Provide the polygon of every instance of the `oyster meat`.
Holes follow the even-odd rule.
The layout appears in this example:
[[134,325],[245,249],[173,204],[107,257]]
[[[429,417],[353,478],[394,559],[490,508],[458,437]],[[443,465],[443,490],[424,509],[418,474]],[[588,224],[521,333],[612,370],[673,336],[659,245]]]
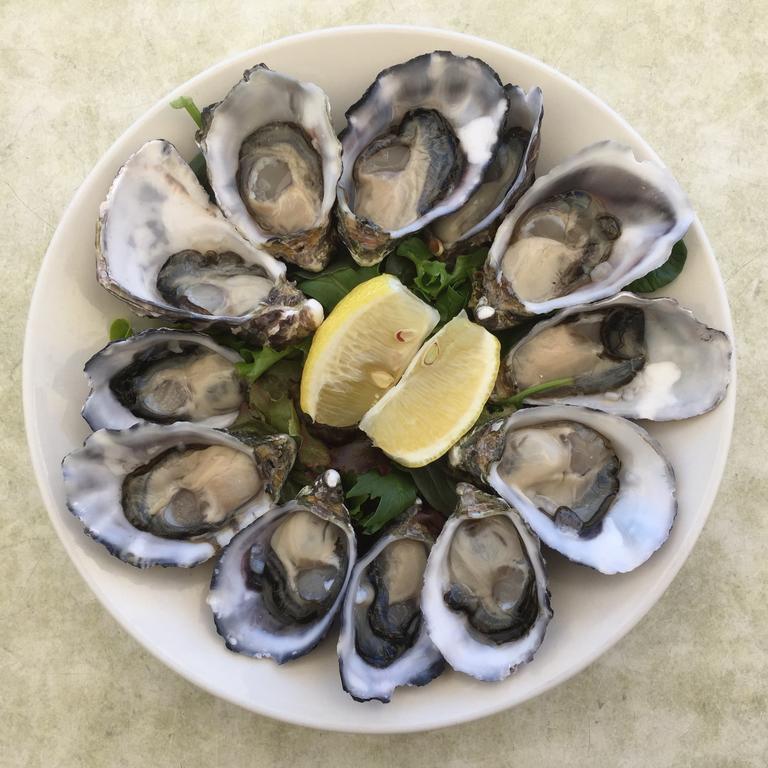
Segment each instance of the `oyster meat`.
[[343,499],[340,475],[334,470],[328,470],[310,487],[304,488],[294,500],[271,510],[235,537],[219,558],[214,569],[208,601],[217,629],[229,649],[253,657],[268,657],[282,663],[310,652],[326,634],[341,605],[356,556],[356,540]]
[[217,550],[226,545],[235,533],[265,512],[276,499],[297,454],[294,440],[284,434],[246,442],[228,433],[199,425],[179,423],[166,426],[143,423],[122,431],[98,430],[88,437],[83,447],[69,454],[63,461],[64,490],[69,510],[83,523],[87,534],[104,545],[111,554],[132,565],[142,568],[154,565],[192,567],[209,559]]
[[506,121],[492,160],[486,169],[481,183],[463,206],[453,213],[436,220],[430,227],[430,233],[439,254],[449,255],[483,245],[491,240],[495,227],[533,182],[540,141],[540,130],[543,113],[543,97],[540,88],[534,88],[527,94],[517,86],[507,85],[505,89],[510,100]]
[[280,346],[309,335],[324,319],[321,304],[306,297],[284,278],[286,266],[244,240],[211,202],[189,166],[169,142],[154,140],[144,145],[122,166],[101,208],[97,240],[97,277],[106,289],[129,304],[138,314],[184,321],[201,328],[222,324],[260,345]]
[[487,483],[504,499],[514,505],[542,542],[573,560],[608,574],[630,571],[642,564],[667,540],[678,507],[674,471],[656,442],[639,426],[623,418],[576,406],[546,406],[518,411],[511,416],[479,426],[451,450],[450,462]]
[[382,71],[360,100],[346,112],[348,126],[341,134],[344,162],[337,193],[340,233],[356,261],[364,266],[378,263],[396,246],[398,240],[423,229],[427,224],[462,207],[481,182],[494,153],[508,109],[508,97],[496,73],[480,60],[440,51],[418,57]]
[[661,265],[669,257],[672,247],[685,233],[693,220],[693,211],[685,195],[668,170],[650,161],[638,162],[629,148],[609,140],[587,147],[536,180],[499,227],[488,255],[476,297],[475,315],[479,322],[493,328],[509,327],[525,317],[606,298],[620,291],[622,287]]
[[389,701],[395,688],[404,685],[424,686],[441,673],[445,665],[441,655],[427,635],[421,612],[420,603],[424,571],[429,553],[434,541],[435,522],[423,511],[420,502],[406,513],[406,517],[379,538],[369,552],[355,564],[341,614],[341,630],[337,648],[343,688],[358,701],[376,699],[384,702]]
[[629,418],[668,420],[688,418],[711,410],[724,398],[730,379],[732,347],[727,335],[698,321],[692,313],[670,298],[642,298],[630,293],[622,293],[598,303],[571,307],[538,324],[507,355],[502,362],[494,398],[505,398],[532,386],[557,379],[573,378],[573,383],[532,396],[526,401],[533,404],[566,404],[586,406]]
[[341,172],[341,146],[330,123],[330,106],[326,94],[316,85],[302,82],[259,64],[246,71],[242,79],[221,101],[206,108],[202,114],[202,127],[198,133],[198,142],[205,157],[210,183],[222,211],[244,236],[257,246],[262,246],[278,257],[312,271],[321,271],[329,261],[331,245],[331,217],[336,195],[336,185]]
[[85,369],[90,385],[90,392],[83,409],[83,416],[92,429],[123,429],[144,421],[162,424],[185,421],[218,428],[228,427],[236,420],[244,400],[243,382],[234,366],[243,359],[236,351],[217,344],[210,336],[200,333],[176,331],[172,329],[151,329],[122,340],[111,342],[86,363]]
[[514,508],[498,497],[485,493],[466,483],[459,483],[456,490],[459,498],[457,509],[446,523],[430,554],[424,578],[422,608],[430,637],[453,668],[482,680],[502,680],[532,658],[543,640],[547,626],[552,616],[546,574],[538,540]]

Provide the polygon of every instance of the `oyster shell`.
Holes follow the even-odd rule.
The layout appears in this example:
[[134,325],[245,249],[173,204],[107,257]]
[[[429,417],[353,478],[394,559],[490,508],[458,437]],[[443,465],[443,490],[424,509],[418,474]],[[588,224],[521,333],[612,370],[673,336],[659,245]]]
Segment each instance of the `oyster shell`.
[[190,167],[168,141],[156,140],[144,144],[120,169],[102,206],[97,235],[97,278],[106,289],[129,304],[138,314],[186,321],[198,327],[224,325],[260,345],[280,346],[308,335],[323,321],[321,304],[306,297],[285,279],[285,266],[243,239],[209,200]]
[[597,303],[571,307],[540,323],[511,350],[503,360],[494,398],[505,398],[536,384],[565,377],[575,377],[572,385],[547,391],[527,399],[527,403],[581,405],[625,417],[658,420],[684,419],[712,410],[724,397],[730,380],[732,347],[727,335],[698,321],[692,313],[670,298],[642,298],[626,292]]
[[330,123],[330,106],[326,94],[316,85],[303,82],[271,70],[263,63],[244,71],[243,77],[221,101],[203,110],[198,142],[205,157],[211,187],[224,214],[247,239],[278,257],[313,271],[321,271],[329,261],[331,244],[331,215],[336,195],[336,185],[341,172],[341,146]]
[[488,255],[475,298],[477,321],[491,328],[511,327],[521,318],[606,298],[665,262],[675,242],[682,238],[693,220],[693,212],[687,198],[668,170],[650,161],[638,162],[629,148],[609,140],[587,147],[536,180],[499,227]]
[[83,524],[87,534],[105,546],[112,555],[140,569],[154,565],[192,567],[208,560],[240,530],[266,511],[276,499],[296,456],[295,442],[287,436],[279,435],[247,442],[225,432],[187,422],[164,426],[143,423],[122,431],[100,430],[88,436],[83,447],[69,454],[62,463],[65,496],[68,508]]
[[447,521],[430,554],[424,578],[422,608],[430,637],[453,668],[482,680],[502,680],[532,658],[542,641],[552,615],[546,574],[538,540],[515,509],[499,498],[483,492],[466,483],[459,483],[456,488],[459,499],[456,511]]
[[381,261],[395,246],[399,239],[423,229],[427,224],[460,208],[479,184],[492,158],[508,108],[508,100],[497,74],[481,60],[439,51],[425,54],[382,71],[363,96],[346,113],[348,125],[341,135],[344,162],[337,193],[340,233],[358,264],[371,265]]
[[268,657],[282,663],[310,652],[326,634],[342,603],[356,555],[356,540],[343,499],[340,477],[336,470],[328,470],[310,487],[303,489],[294,501],[273,509],[235,537],[216,563],[208,599],[217,630],[229,649],[253,657]]
[[141,422],[164,424],[186,421],[217,428],[229,427],[236,419],[244,399],[243,383],[233,366],[243,358],[236,352],[218,344],[206,334],[165,329],[151,329],[122,340],[112,342],[90,358],[85,367],[90,386],[90,392],[83,409],[83,416],[92,429],[124,429]]
[[434,221],[430,226],[431,237],[436,240],[438,253],[448,255],[483,245],[491,240],[495,227],[533,182],[535,167],[539,151],[541,122],[543,117],[543,95],[538,87],[527,93],[517,86],[507,85],[505,89],[509,100],[509,108],[505,124],[492,161],[486,169],[481,183],[463,206],[453,213]]
[[389,701],[395,688],[404,685],[424,686],[443,671],[445,663],[440,653],[429,638],[421,615],[420,602],[424,572],[429,552],[434,542],[434,526],[418,503],[407,512],[404,520],[379,537],[370,551],[356,563],[341,611],[341,629],[337,647],[341,680],[345,690],[357,701],[376,699],[383,702]]
[[478,477],[517,509],[542,542],[576,562],[587,565],[607,574],[630,571],[644,563],[667,539],[678,508],[674,471],[657,443],[641,427],[623,418],[576,406],[543,406],[519,411],[510,416],[478,427],[450,451],[450,463]]

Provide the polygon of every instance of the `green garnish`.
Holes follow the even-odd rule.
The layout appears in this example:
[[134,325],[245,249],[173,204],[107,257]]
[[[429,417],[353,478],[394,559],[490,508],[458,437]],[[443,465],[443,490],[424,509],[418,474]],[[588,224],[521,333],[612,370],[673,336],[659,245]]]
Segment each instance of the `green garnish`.
[[182,96],[170,102],[170,106],[175,109],[184,109],[194,121],[200,129],[202,126],[202,117],[199,109],[191,97]]
[[244,362],[236,363],[235,367],[238,373],[252,383],[258,379],[268,370],[281,360],[287,357],[296,358],[300,355],[304,359],[309,349],[311,338],[279,350],[275,350],[270,347],[256,348],[251,348],[240,342],[235,341],[232,345],[243,358]]
[[122,318],[117,318],[111,324],[109,330],[109,340],[112,341],[122,340],[131,337],[133,334],[133,330],[129,320]]
[[685,265],[687,257],[687,247],[681,239],[673,247],[669,259],[659,267],[642,277],[625,286],[624,290],[639,293],[648,293],[661,289],[676,279],[682,271]]
[[350,257],[333,263],[320,273],[312,273],[300,270],[295,273],[298,288],[304,293],[320,302],[327,314],[355,287],[379,274],[379,265],[368,267],[358,266]]
[[[373,470],[360,475],[346,494],[346,502],[352,518],[366,534],[374,534],[405,511],[416,501],[417,493],[414,483],[410,476],[404,472],[394,469],[384,476]],[[375,509],[371,509],[376,501]]]
[[[467,306],[471,293],[471,275],[482,266],[487,256],[487,249],[483,248],[458,256],[453,267],[449,269],[445,263],[435,258],[425,243],[415,236],[402,242],[394,254],[388,257],[385,268],[387,272],[394,274],[424,300],[433,304],[439,311],[442,323],[446,322],[456,315]],[[407,267],[403,262],[411,262]]]
[[451,515],[456,508],[458,500],[455,490],[456,480],[451,475],[441,459],[422,467],[409,469],[408,470],[416,485],[419,494],[428,505],[446,516]]
[[565,378],[556,379],[541,383],[527,388],[506,399],[493,403],[492,406],[500,409],[512,407],[516,410],[522,407],[525,400],[529,397],[550,390],[572,385],[574,382],[574,377],[563,377]]

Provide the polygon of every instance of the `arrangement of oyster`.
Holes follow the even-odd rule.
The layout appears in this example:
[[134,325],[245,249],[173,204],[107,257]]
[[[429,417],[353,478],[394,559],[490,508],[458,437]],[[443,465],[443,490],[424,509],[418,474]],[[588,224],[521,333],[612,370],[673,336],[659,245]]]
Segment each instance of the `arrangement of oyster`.
[[692,313],[670,298],[645,299],[630,293],[622,293],[601,302],[571,307],[538,324],[510,351],[502,362],[495,397],[505,398],[542,382],[572,377],[573,384],[545,391],[526,400],[531,404],[555,403],[586,406],[625,417],[658,420],[683,419],[710,411],[724,398],[730,379],[732,347],[727,335],[699,322]]
[[266,511],[276,499],[297,454],[294,439],[281,435],[245,442],[225,432],[187,422],[164,426],[141,424],[122,431],[98,430],[88,437],[83,447],[69,454],[62,463],[64,490],[68,508],[83,524],[87,534],[105,546],[112,555],[141,569],[153,565],[191,567],[208,560],[240,530]]
[[233,366],[243,358],[234,350],[221,346],[206,334],[165,329],[151,329],[122,340],[111,342],[86,363],[85,370],[90,386],[90,392],[83,409],[83,416],[92,429],[124,429],[144,421],[162,424],[185,421],[218,428],[228,427],[236,420],[245,399],[243,381]]
[[[222,100],[203,110],[198,134],[215,205],[191,168],[167,140],[149,141],[127,160],[113,181],[97,222],[97,280],[140,315],[181,322],[184,329],[154,328],[106,345],[84,366],[91,390],[81,413],[95,433],[62,460],[66,507],[111,554],[132,566],[196,566],[218,554],[207,599],[219,634],[229,650],[282,663],[315,649],[339,615],[337,650],[342,687],[356,700],[388,702],[398,686],[425,686],[447,666],[481,680],[501,681],[532,659],[542,643],[552,615],[542,544],[607,575],[628,572],[646,562],[668,537],[678,509],[674,469],[646,431],[624,417],[665,421],[703,414],[718,406],[730,385],[732,342],[670,298],[646,299],[620,290],[661,265],[686,232],[694,214],[684,193],[666,169],[609,140],[583,149],[534,182],[544,104],[540,88],[505,87],[491,67],[476,58],[435,50],[384,70],[346,114],[348,125],[337,140],[322,89],[258,65],[250,68]],[[378,502],[372,529],[410,503],[423,483],[439,482],[427,471],[411,480],[401,469],[439,455],[432,442],[409,465],[371,426],[421,358],[430,374],[384,426],[406,424],[413,435],[441,435],[450,463],[486,489],[462,481],[456,487],[458,505],[447,521],[416,502],[359,557],[340,473],[330,468],[292,500],[277,505],[297,455],[297,441],[285,434],[257,438],[227,429],[249,412],[268,417],[248,399],[239,353],[189,329],[229,330],[249,344],[280,349],[314,333],[324,320],[322,306],[288,282],[285,261],[320,273],[327,265],[338,234],[357,263],[378,264],[404,237],[422,232],[432,252],[446,260],[494,239],[469,301],[478,322],[492,331],[555,312],[540,322],[504,356],[491,401],[527,392],[530,406],[467,430],[459,395],[472,391],[477,413],[482,407],[496,374],[499,339],[468,323],[491,341],[487,355],[417,355],[393,389],[424,332],[402,306],[397,313],[385,306],[392,329],[347,318],[362,340],[359,353],[344,346],[311,387],[296,354],[285,363],[293,378],[274,394],[275,423],[314,422],[301,449],[323,455],[311,466],[344,466],[357,481],[349,494],[364,515]],[[467,285],[419,263],[415,287],[455,288],[412,310],[431,315],[426,333],[446,314],[466,323]],[[446,359],[458,370],[477,372],[485,360],[485,388],[457,379],[449,390],[441,378]],[[294,351],[242,351],[253,369]],[[317,334],[313,354],[338,331],[343,312]],[[373,409],[354,384],[389,392]],[[346,424],[356,423],[375,441],[357,441]],[[344,295],[347,275],[323,288]],[[322,389],[326,418],[314,407]]]
[[346,112],[348,126],[341,135],[344,162],[337,193],[339,232],[357,262],[367,266],[378,262],[393,249],[399,239],[423,229],[427,224],[460,208],[480,184],[496,148],[508,108],[508,97],[496,73],[481,60],[440,51],[417,57],[382,71],[360,100]]
[[438,252],[450,254],[461,249],[467,250],[490,241],[495,227],[533,182],[540,141],[540,128],[543,115],[543,96],[540,88],[534,88],[527,94],[519,86],[506,85],[505,89],[509,100],[509,108],[505,124],[491,162],[486,169],[481,183],[463,206],[453,213],[434,221],[430,227],[431,237],[439,242]]
[[677,511],[676,485],[673,470],[657,443],[641,427],[623,418],[576,406],[543,406],[519,411],[506,418],[484,424],[474,430],[451,451],[451,463],[481,479],[517,509],[542,542],[571,559],[608,574],[630,571],[644,563],[667,539]]
[[480,491],[471,485],[461,482],[457,487],[459,501],[456,511],[445,524],[430,554],[424,578],[422,609],[430,637],[453,668],[482,680],[500,680],[531,659],[541,644],[548,624],[552,616],[546,574],[538,540],[515,510],[499,498]]
[[440,653],[429,638],[422,617],[420,603],[423,578],[428,556],[435,539],[435,522],[429,518],[418,503],[406,513],[405,518],[380,537],[369,552],[355,564],[341,613],[341,629],[337,647],[341,680],[345,690],[357,701],[376,699],[385,702],[389,701],[395,688],[404,685],[426,685],[443,671],[445,664]]
[[356,540],[343,499],[340,477],[336,471],[328,470],[310,487],[303,489],[294,501],[272,509],[235,537],[221,555],[215,566],[208,600],[217,629],[228,649],[254,657],[270,657],[280,664],[310,652],[325,635],[341,605],[351,574],[356,554]]
[[475,317],[489,328],[509,327],[522,318],[609,297],[666,261],[675,242],[681,239],[692,222],[693,212],[687,198],[668,170],[650,161],[638,162],[629,148],[609,140],[589,146],[538,178],[499,227],[488,255],[476,299]]
[[224,214],[248,240],[279,257],[313,271],[323,270],[331,256],[330,221],[336,195],[336,185],[341,173],[341,147],[330,122],[330,105],[326,94],[316,85],[298,81],[260,64],[248,70],[223,100],[203,110],[198,142],[205,157],[209,180],[217,201]]
[[190,167],[168,141],[156,140],[144,144],[120,169],[101,208],[97,239],[97,275],[101,285],[131,306],[138,314],[186,321],[198,327],[222,324],[258,343],[279,346],[308,335],[323,321],[321,304],[305,297],[285,279],[285,266],[243,239],[209,200]]

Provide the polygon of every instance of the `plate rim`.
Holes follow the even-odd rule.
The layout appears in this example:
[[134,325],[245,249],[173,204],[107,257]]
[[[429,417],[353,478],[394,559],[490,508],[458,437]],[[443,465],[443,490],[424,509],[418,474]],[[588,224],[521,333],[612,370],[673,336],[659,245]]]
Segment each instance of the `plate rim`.
[[713,249],[699,218],[695,214],[690,230],[695,232],[708,259],[715,265],[719,278],[714,286],[725,310],[726,322],[723,328],[734,348],[731,363],[731,377],[728,394],[720,406],[727,418],[727,437],[719,445],[695,523],[678,545],[670,562],[659,575],[656,589],[643,595],[637,603],[639,609],[592,649],[582,662],[539,684],[522,699],[480,706],[469,713],[437,714],[433,721],[376,728],[370,724],[351,723],[343,728],[320,724],[311,718],[272,710],[262,701],[249,706],[224,696],[197,673],[182,667],[161,648],[145,641],[140,631],[112,609],[112,601],[94,580],[87,576],[78,552],[65,536],[60,507],[45,477],[45,462],[39,436],[37,416],[33,408],[31,356],[28,352],[33,343],[32,317],[37,315],[42,290],[40,278],[64,241],[64,225],[86,194],[91,181],[117,160],[121,165],[124,159],[118,149],[142,124],[167,107],[170,101],[238,61],[267,56],[272,48],[327,37],[383,32],[402,34],[434,35],[441,42],[456,41],[489,46],[503,55],[511,55],[535,67],[544,69],[554,79],[562,81],[598,110],[608,113],[657,162],[667,167],[653,148],[616,110],[577,81],[536,57],[495,41],[475,35],[424,25],[390,24],[361,24],[321,28],[278,38],[219,60],[176,87],[141,114],[112,142],[80,184],[63,212],[40,264],[29,303],[22,353],[22,399],[26,440],[36,483],[51,523],[64,549],[85,583],[121,628],[158,660],[188,681],[212,695],[251,712],[277,720],[318,730],[348,733],[375,734],[416,733],[471,722],[506,710],[530,700],[578,675],[629,633],[662,597],[688,558],[710,514],[723,477],[733,435],[737,384],[737,360],[732,313],[721,272]]

